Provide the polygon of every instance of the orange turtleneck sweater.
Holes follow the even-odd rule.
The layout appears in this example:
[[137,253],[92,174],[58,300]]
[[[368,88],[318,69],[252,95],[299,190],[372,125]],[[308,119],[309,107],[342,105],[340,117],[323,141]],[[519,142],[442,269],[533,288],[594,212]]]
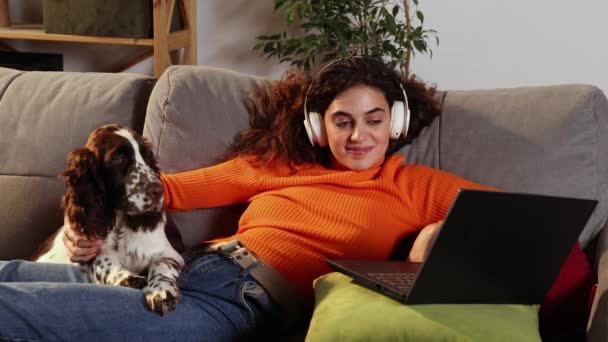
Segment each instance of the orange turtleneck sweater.
[[274,165],[270,167],[255,167],[241,157],[213,166],[175,174],[162,174],[166,205],[168,211],[177,211],[224,206],[239,203],[250,203],[239,221],[237,233],[220,241],[237,239],[282,274],[312,300],[312,283],[315,278],[330,271],[324,260],[328,258],[373,259],[386,259],[398,240],[444,218],[459,188],[489,189],[450,174],[424,166],[402,165],[404,159],[400,154],[389,158],[380,166],[364,171],[348,171],[327,169],[319,165],[298,167],[295,174],[285,165]]

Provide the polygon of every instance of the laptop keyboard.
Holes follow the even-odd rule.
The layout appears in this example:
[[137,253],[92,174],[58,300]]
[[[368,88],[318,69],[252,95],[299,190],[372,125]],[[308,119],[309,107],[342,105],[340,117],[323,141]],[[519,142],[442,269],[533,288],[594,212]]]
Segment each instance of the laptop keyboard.
[[372,272],[367,274],[368,276],[390,285],[395,288],[401,291],[405,292],[409,291],[416,277],[416,273],[378,273]]

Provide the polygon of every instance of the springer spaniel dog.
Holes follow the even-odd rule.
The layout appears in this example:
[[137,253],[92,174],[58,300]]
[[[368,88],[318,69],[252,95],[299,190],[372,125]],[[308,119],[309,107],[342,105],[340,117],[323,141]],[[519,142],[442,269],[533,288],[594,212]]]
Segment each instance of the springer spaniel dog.
[[[183,259],[170,242],[166,234],[176,234],[177,228],[169,226],[165,232],[168,217],[163,209],[163,187],[159,177],[160,173],[152,151],[142,137],[130,129],[116,125],[104,125],[91,133],[85,146],[71,152],[68,157],[68,169],[63,174],[67,189],[61,201],[64,214],[64,224],[41,248],[33,260],[41,262],[70,263],[69,256],[62,240],[65,229],[75,229],[88,237],[103,240],[100,254],[88,264],[82,265],[92,282],[99,284],[108,284],[143,289],[146,307],[164,316],[174,309],[179,298],[178,277],[184,265]],[[178,249],[182,247],[180,238],[175,245]]]

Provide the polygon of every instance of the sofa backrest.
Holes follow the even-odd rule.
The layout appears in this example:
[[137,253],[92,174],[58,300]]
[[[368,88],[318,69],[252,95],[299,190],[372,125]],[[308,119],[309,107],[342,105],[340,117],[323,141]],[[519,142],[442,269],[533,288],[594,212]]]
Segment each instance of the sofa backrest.
[[[599,199],[600,203],[580,239],[585,246],[605,225],[608,214],[608,155],[603,154],[602,148],[608,147],[607,137],[599,133],[607,128],[608,106],[605,96],[598,88],[584,85],[569,85],[528,88],[501,89],[478,91],[447,91],[440,94],[443,112],[421,135],[413,144],[401,150],[408,162],[428,165],[454,173],[477,182],[510,191],[529,192]],[[244,103],[248,89],[260,84],[264,79],[220,69],[197,66],[172,66],[160,78],[150,100],[143,134],[152,140],[163,171],[169,173],[188,170],[217,163],[236,134],[248,126],[248,115]],[[173,215],[189,247],[201,240],[235,231],[242,206],[208,209]]]
[[90,132],[98,126],[109,123],[117,123],[142,131],[147,102],[154,83],[150,77],[132,74],[37,72],[27,72],[0,68],[0,152],[0,259],[29,258],[40,243],[61,226],[63,221],[60,205],[60,198],[64,191],[64,183],[58,176],[67,167],[66,156],[71,150],[83,146]]
[[596,87],[588,85],[557,85],[552,86],[470,91],[447,91],[444,95],[442,114],[410,145],[401,150],[407,157],[409,163],[422,163],[460,175],[468,179],[509,191],[596,199],[601,201],[578,239],[585,248],[605,225],[608,215],[608,155],[604,152],[608,146],[608,101],[602,91]]

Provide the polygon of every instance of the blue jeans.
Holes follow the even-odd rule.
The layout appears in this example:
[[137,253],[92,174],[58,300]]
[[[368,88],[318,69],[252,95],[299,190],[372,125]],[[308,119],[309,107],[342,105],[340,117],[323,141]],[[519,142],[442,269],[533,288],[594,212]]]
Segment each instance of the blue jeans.
[[276,328],[281,313],[278,305],[272,301],[266,291],[248,274],[242,274],[241,269],[231,261],[216,254],[204,254],[186,259],[187,266],[182,274],[181,285],[181,298],[175,311],[164,317],[150,311],[145,307],[142,290],[113,286],[91,284],[78,267],[70,265],[35,263],[24,261],[0,261],[0,341],[232,341],[252,338],[254,332],[262,330],[270,323]]

